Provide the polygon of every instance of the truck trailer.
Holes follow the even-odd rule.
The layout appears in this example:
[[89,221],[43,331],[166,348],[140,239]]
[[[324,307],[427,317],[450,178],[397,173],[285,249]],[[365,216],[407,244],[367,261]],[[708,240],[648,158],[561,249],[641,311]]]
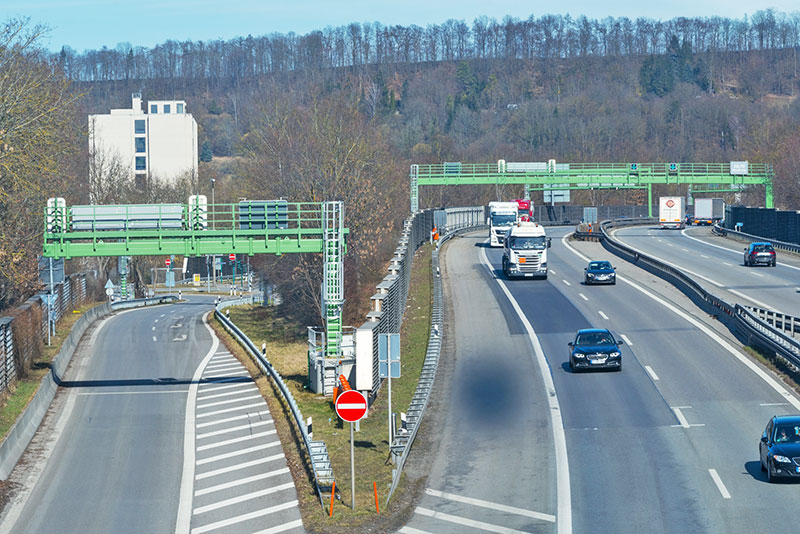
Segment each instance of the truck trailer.
[[720,198],[699,198],[695,200],[695,211],[694,215],[690,220],[696,225],[711,225],[719,222],[724,218],[725,206],[724,200]]
[[489,203],[489,217],[487,223],[489,226],[489,239],[491,247],[502,247],[506,232],[517,222],[518,214],[518,206],[517,202],[502,202],[497,201]]
[[681,229],[685,228],[685,199],[680,196],[670,196],[666,197],[660,197],[659,202],[659,220],[661,229],[668,228]]

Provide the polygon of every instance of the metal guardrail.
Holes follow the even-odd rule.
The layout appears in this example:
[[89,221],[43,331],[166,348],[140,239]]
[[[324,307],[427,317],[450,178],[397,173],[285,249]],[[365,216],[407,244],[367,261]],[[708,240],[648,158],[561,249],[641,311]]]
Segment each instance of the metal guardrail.
[[779,241],[754,235],[729,229],[721,227],[716,223],[712,228],[712,232],[718,235],[725,236],[730,236],[739,238],[745,241],[756,242],[768,242],[772,244],[774,248],[796,253],[800,253],[800,245],[795,243],[791,243]]
[[313,470],[315,487],[322,506],[324,506],[322,490],[330,491],[334,480],[333,472],[326,445],[323,441],[313,441],[309,433],[300,409],[290,391],[280,375],[256,346],[222,311],[228,307],[261,302],[261,295],[221,301],[215,308],[215,316],[248,352],[253,360],[263,372],[272,377],[290,408],[297,426],[301,434]]

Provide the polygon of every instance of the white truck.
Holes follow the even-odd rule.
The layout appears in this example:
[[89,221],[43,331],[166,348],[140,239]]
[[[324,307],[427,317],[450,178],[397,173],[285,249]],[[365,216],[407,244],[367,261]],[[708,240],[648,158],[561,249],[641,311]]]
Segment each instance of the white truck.
[[489,217],[486,224],[490,227],[489,231],[490,247],[501,247],[506,233],[512,225],[516,223],[518,215],[518,206],[517,202],[496,202],[489,202]]
[[668,228],[682,229],[685,228],[685,199],[680,196],[659,197],[659,220],[661,229]]
[[725,205],[723,198],[699,198],[695,200],[695,208],[694,217],[689,219],[696,225],[712,225],[724,219]]
[[502,270],[506,278],[521,277],[536,277],[546,279],[548,274],[547,261],[547,249],[551,244],[550,238],[546,237],[544,227],[538,223],[524,221],[516,223],[508,230],[504,240],[504,251],[502,261]]

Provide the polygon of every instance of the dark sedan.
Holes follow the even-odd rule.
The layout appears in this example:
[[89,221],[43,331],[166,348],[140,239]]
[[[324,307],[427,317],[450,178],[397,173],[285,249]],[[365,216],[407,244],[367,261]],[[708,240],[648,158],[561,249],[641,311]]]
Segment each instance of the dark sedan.
[[744,265],[747,266],[762,264],[775,267],[776,265],[776,253],[771,243],[765,242],[754,242],[744,249]]
[[583,329],[578,331],[574,342],[569,342],[569,365],[571,370],[576,371],[580,369],[611,368],[621,371],[622,367],[621,353],[619,346],[624,344],[621,340],[617,341],[608,329]]
[[790,416],[774,416],[769,422],[761,438],[759,446],[761,469],[766,472],[768,482],[772,482],[777,478],[800,478],[800,414]]
[[616,275],[614,267],[607,261],[590,261],[588,265],[585,269],[585,285],[602,283],[609,284],[616,284]]

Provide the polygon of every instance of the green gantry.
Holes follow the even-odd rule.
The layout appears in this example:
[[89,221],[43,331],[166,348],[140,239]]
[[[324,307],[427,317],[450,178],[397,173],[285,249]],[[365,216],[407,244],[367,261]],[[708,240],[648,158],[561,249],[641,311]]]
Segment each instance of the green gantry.
[[765,207],[773,208],[773,168],[771,164],[742,162],[720,163],[557,163],[553,160],[531,163],[513,163],[500,160],[496,163],[480,164],[463,164],[459,162],[426,165],[420,164],[411,165],[410,178],[411,212],[415,213],[419,208],[419,187],[427,185],[465,185],[518,184],[525,185],[526,196],[532,190],[635,189],[646,189],[648,193],[648,208],[652,217],[652,185],[657,184],[688,184],[723,185],[728,187],[716,191],[738,190],[744,186],[765,185]]
[[188,204],[110,205],[66,206],[64,199],[50,199],[45,210],[43,256],[68,259],[76,257],[177,255],[194,256],[213,254],[248,254],[324,253],[323,291],[326,326],[326,354],[332,358],[340,353],[342,333],[343,277],[343,256],[346,251],[345,237],[350,231],[344,227],[344,209],[341,201],[314,203],[291,203],[284,200],[270,201],[247,200],[234,204],[207,204],[204,197],[193,196]]

